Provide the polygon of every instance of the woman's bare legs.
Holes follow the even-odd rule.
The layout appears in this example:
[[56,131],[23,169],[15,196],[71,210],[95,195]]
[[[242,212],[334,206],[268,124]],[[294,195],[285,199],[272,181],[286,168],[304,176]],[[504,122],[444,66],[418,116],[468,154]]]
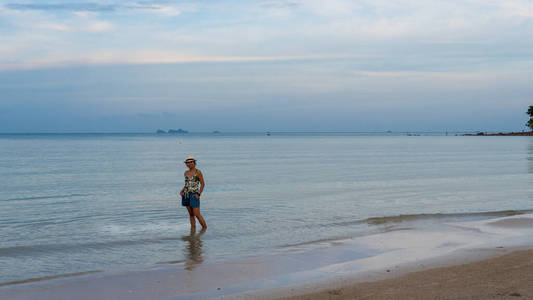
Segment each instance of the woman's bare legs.
[[197,208],[192,208],[193,213],[196,217],[201,225],[203,229],[207,228],[206,222],[205,221],[203,217],[200,213],[200,209],[199,207]]
[[189,207],[191,206],[186,206],[187,209],[190,217],[191,230],[192,229],[196,227],[195,215],[193,211],[193,208]]

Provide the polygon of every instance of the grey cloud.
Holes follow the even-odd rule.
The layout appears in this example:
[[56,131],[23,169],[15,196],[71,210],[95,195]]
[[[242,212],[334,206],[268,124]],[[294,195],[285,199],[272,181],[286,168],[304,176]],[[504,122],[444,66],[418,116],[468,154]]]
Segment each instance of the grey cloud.
[[149,9],[159,9],[159,6],[155,5],[145,2],[140,2],[132,4],[104,4],[87,2],[85,3],[74,3],[52,4],[38,4],[16,3],[10,3],[5,5],[4,7],[14,10],[29,10],[52,11],[75,11],[104,12],[109,12],[121,10]]
[[296,8],[301,6],[301,3],[296,1],[286,0],[274,0],[270,1],[264,1],[259,4],[261,7],[266,8]]

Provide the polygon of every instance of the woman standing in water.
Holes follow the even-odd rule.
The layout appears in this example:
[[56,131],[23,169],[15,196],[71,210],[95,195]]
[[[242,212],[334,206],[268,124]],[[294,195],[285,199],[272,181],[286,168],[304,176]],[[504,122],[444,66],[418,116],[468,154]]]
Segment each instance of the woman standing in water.
[[190,218],[191,228],[195,228],[196,224],[195,218],[197,218],[203,229],[207,228],[206,222],[200,213],[200,197],[203,190],[205,186],[205,182],[202,174],[200,170],[196,169],[196,160],[191,154],[186,157],[185,163],[189,170],[184,172],[185,180],[185,184],[183,188],[180,193],[182,200],[182,206],[185,206],[187,208]]

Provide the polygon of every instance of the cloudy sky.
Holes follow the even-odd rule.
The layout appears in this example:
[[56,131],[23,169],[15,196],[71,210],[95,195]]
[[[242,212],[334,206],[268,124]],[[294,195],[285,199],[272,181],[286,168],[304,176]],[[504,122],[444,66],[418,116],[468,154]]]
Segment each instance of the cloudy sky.
[[527,107],[533,104],[533,1],[525,0],[396,0],[358,0],[186,1],[93,1],[89,2],[0,0],[0,132],[151,132],[157,129],[184,128],[193,131],[261,131],[268,130],[317,131],[492,131],[525,129]]

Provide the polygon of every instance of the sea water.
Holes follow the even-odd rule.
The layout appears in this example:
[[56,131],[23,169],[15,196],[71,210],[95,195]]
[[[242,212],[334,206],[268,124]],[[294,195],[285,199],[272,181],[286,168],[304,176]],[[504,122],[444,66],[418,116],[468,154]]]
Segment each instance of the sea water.
[[[68,134],[0,135],[0,285],[87,272],[114,270],[133,270],[171,263],[185,266],[254,255],[268,255],[296,247],[312,247],[319,241],[349,238],[384,232],[389,224],[414,219],[478,219],[529,212],[533,209],[533,139],[529,137],[496,137],[371,135],[349,134],[274,134],[188,134],[184,135],[140,134]],[[203,172],[207,186],[201,198],[201,211],[208,224],[208,231],[191,233],[187,211],[181,205],[178,194],[183,185],[184,157],[190,153],[198,159],[198,168]]]

